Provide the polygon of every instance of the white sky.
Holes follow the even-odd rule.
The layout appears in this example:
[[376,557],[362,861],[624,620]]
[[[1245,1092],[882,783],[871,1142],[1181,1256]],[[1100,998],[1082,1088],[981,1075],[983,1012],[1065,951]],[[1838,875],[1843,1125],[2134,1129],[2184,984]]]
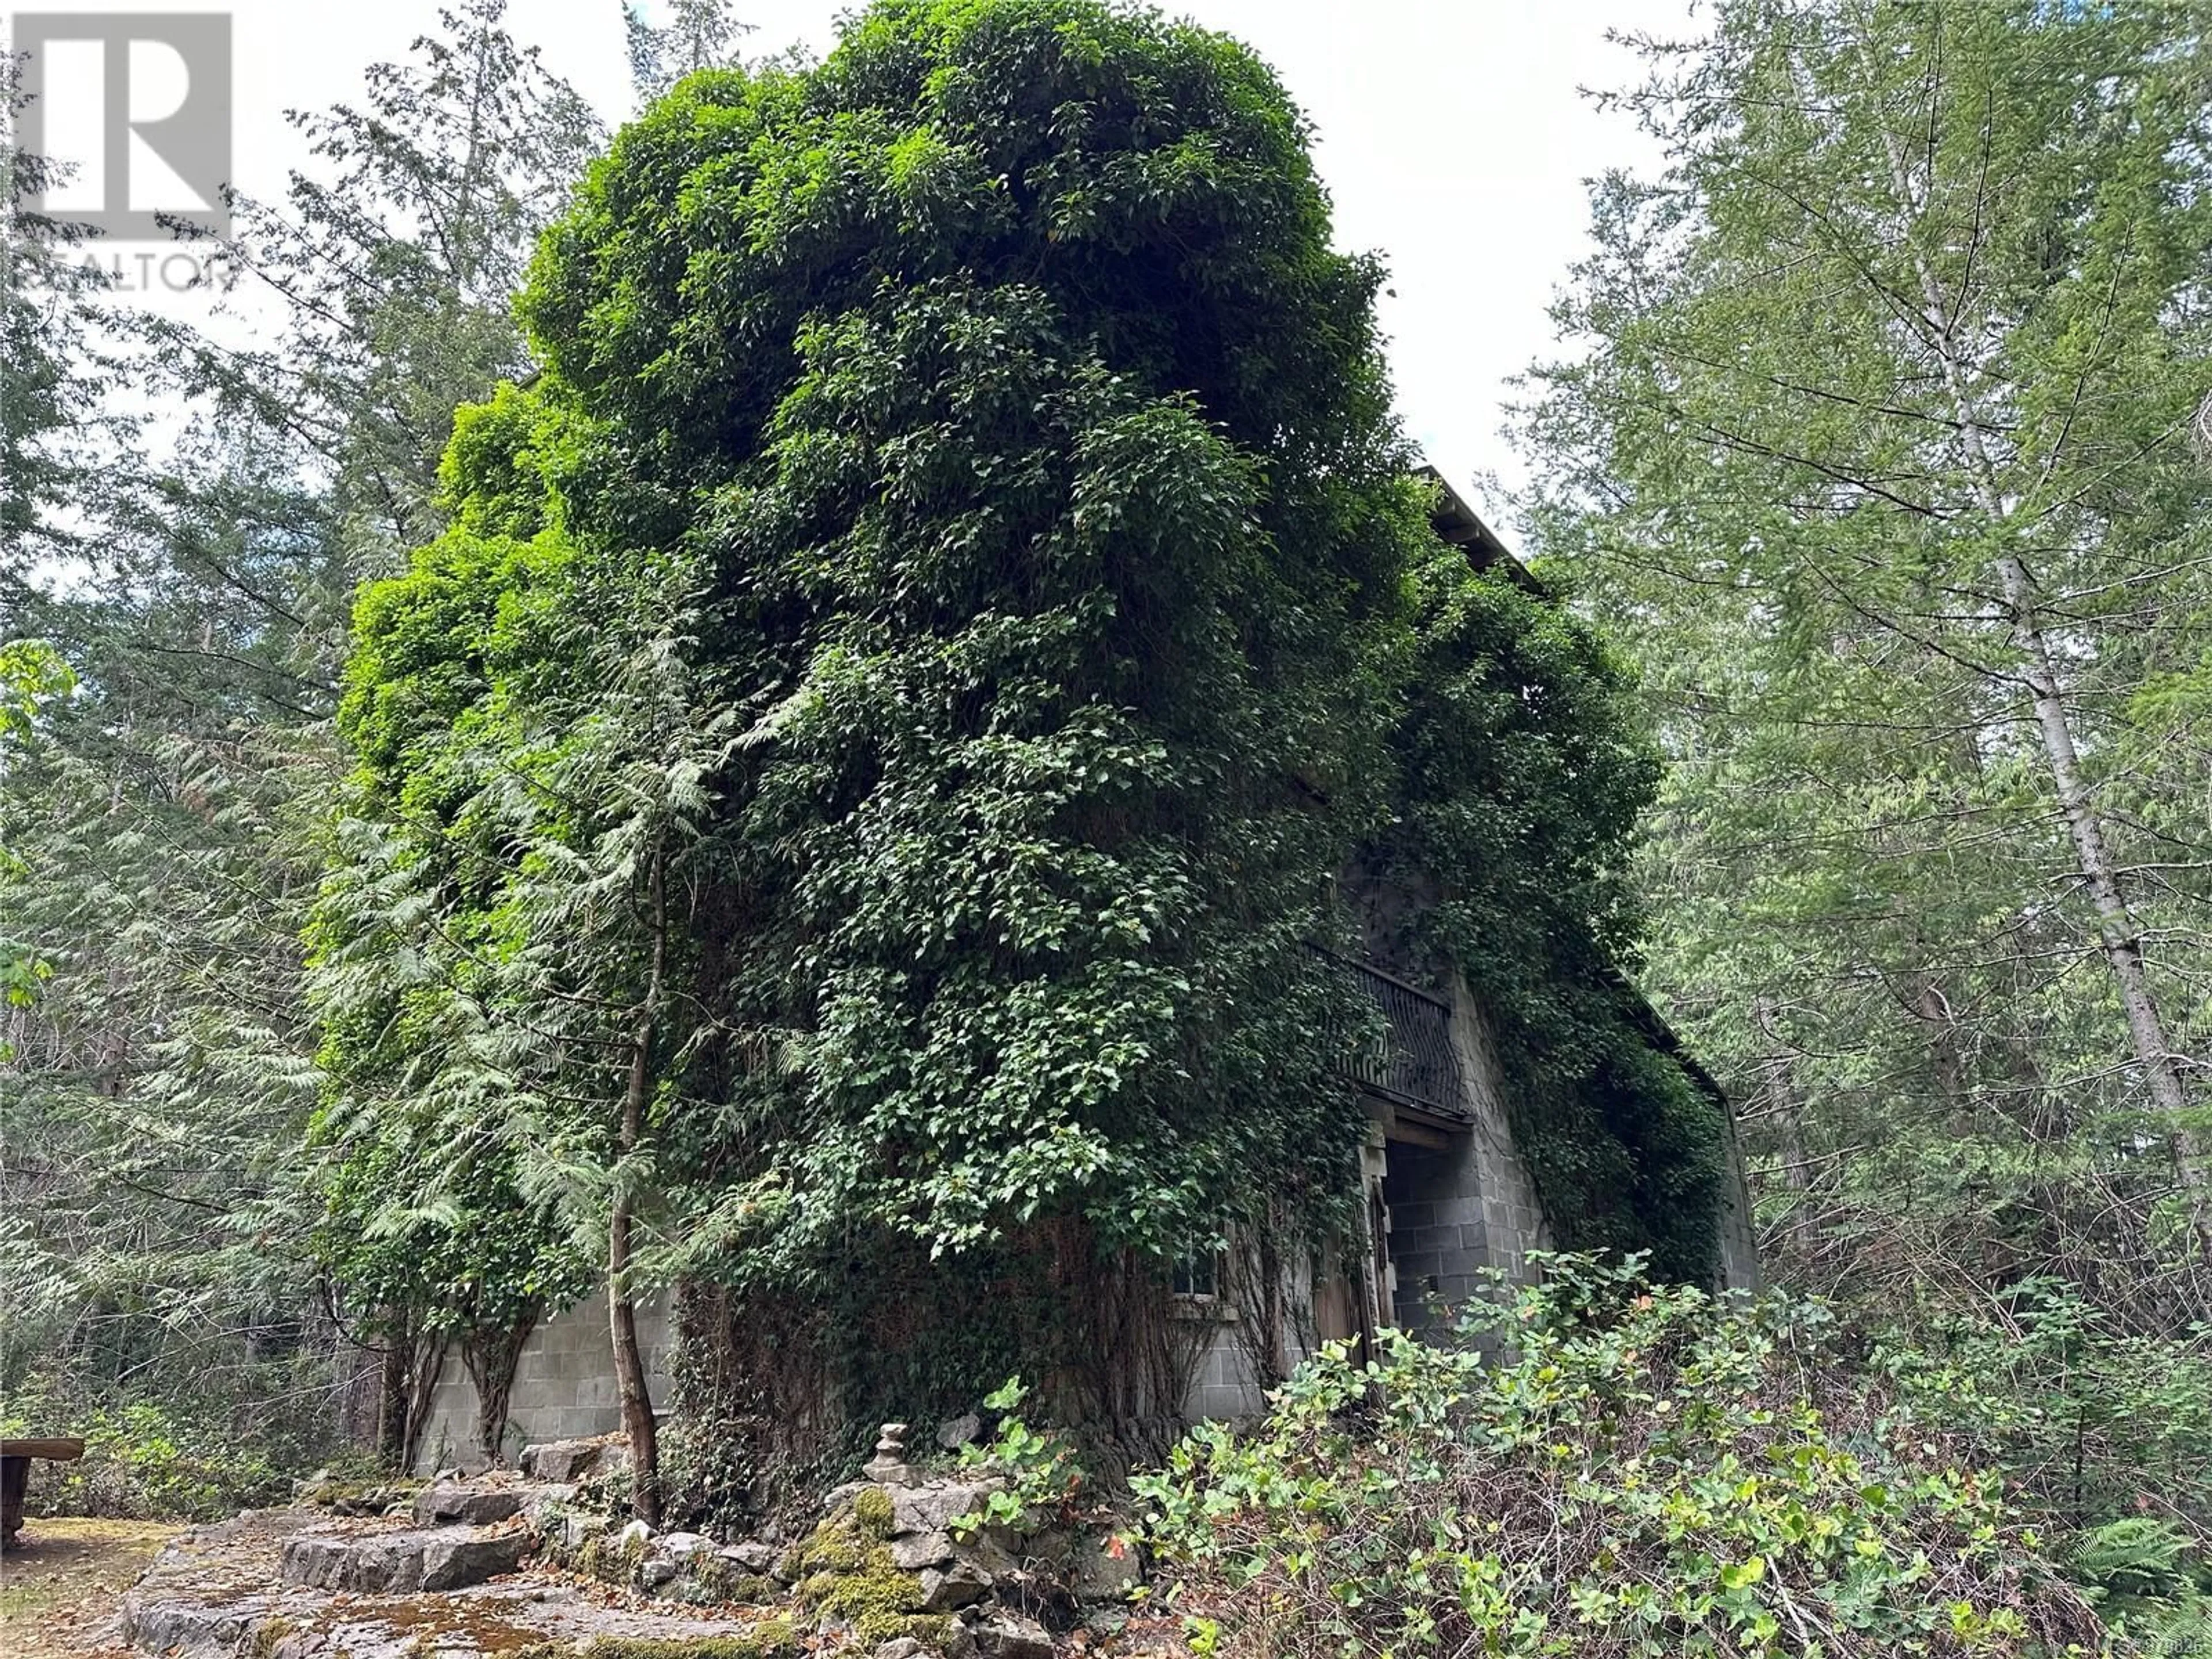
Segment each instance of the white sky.
[[[1382,313],[1407,428],[1447,476],[1498,511],[1504,505],[1480,480],[1487,472],[1516,484],[1522,471],[1498,433],[1508,380],[1551,349],[1546,305],[1584,244],[1587,177],[1610,165],[1650,166],[1653,154],[1626,117],[1597,114],[1577,88],[1623,86],[1635,76],[1632,56],[1603,40],[1607,25],[1680,33],[1687,0],[1172,0],[1165,8],[1240,37],[1271,62],[1318,127],[1317,161],[1334,198],[1340,245],[1382,252],[1392,274]],[[234,165],[241,189],[264,200],[281,195],[287,170],[304,159],[283,111],[359,98],[365,64],[404,56],[412,37],[434,24],[436,0],[233,0]],[[617,123],[630,106],[619,0],[511,0],[510,27]],[[799,41],[817,52],[829,46],[844,0],[740,0],[738,12],[757,25],[748,55]],[[209,10],[215,0],[35,0],[40,11]]]

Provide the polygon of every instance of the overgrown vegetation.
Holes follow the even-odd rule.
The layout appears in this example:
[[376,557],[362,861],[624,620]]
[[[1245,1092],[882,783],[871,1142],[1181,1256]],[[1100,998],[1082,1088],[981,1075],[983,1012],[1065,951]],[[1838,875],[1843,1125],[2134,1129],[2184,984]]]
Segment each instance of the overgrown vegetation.
[[[0,1386],[9,1411],[46,1433],[112,1428],[129,1443],[112,1469],[159,1466],[163,1445],[229,1449],[239,1501],[326,1461],[341,1440],[373,1433],[380,1390],[353,1383],[377,1317],[324,1275],[313,1234],[325,1209],[301,1146],[318,1095],[316,1020],[302,994],[301,931],[326,857],[321,829],[343,763],[328,732],[354,589],[435,530],[435,474],[453,410],[527,364],[507,304],[534,235],[598,137],[588,111],[505,31],[500,0],[465,0],[400,64],[373,66],[362,101],[295,118],[315,147],[282,204],[235,204],[243,290],[268,302],[250,349],[114,299],[78,228],[33,210],[47,165],[18,149],[19,58],[0,58],[10,122],[1,158],[7,395],[0,400],[0,932],[8,995],[0,1046]],[[421,1242],[434,1229],[440,1196],[411,1186],[386,1196]],[[384,1407],[395,1445],[407,1438],[406,1357],[391,1352]],[[23,640],[41,639],[66,676],[21,695]],[[198,1509],[198,1483],[113,1476]]]
[[1717,1304],[1699,1288],[1647,1281],[1638,1263],[1550,1256],[1543,1282],[1463,1310],[1456,1345],[1390,1334],[1368,1365],[1336,1344],[1285,1385],[1266,1425],[1248,1438],[1203,1427],[1135,1489],[1198,1652],[1262,1656],[1493,1653],[1526,1656],[2054,1654],[2100,1648],[2105,1639],[2088,1602],[2039,1555],[2039,1540],[2003,1492],[2001,1475],[1958,1462],[1959,1442],[1868,1386],[1837,1346],[1826,1310],[1783,1297]]
[[228,1430],[229,1419],[216,1400],[204,1401],[197,1413],[173,1415],[151,1400],[95,1409],[88,1416],[75,1400],[60,1409],[50,1396],[11,1393],[0,1421],[0,1436],[39,1435],[61,1421],[86,1443],[82,1458],[45,1466],[30,1492],[34,1514],[127,1519],[222,1519],[246,1508],[283,1502],[292,1495],[293,1471],[341,1449],[318,1402],[295,1411],[284,1422],[256,1400],[256,1433],[243,1444]]
[[1644,1008],[1621,973],[1639,951],[1644,915],[1625,859],[1658,783],[1659,766],[1632,699],[1633,680],[1595,633],[1512,567],[1500,564],[1470,580],[1462,552],[1442,549],[1415,573],[1414,654],[1395,742],[1402,771],[1397,819],[1370,860],[1427,900],[1413,921],[1421,943],[1457,970],[1477,995],[1511,1088],[1506,1102],[1515,1136],[1559,1243],[1571,1249],[1648,1249],[1661,1273],[1708,1283],[1717,1271],[1726,1109],[1656,1043]]
[[[845,1475],[878,1420],[950,1415],[1015,1371],[1039,1382],[994,1443],[1005,1521],[1166,1454],[1202,1328],[1168,1316],[1166,1264],[1259,1237],[1272,1268],[1343,1243],[1365,1114],[1339,1073],[1373,1018],[1316,945],[1476,998],[1508,1084],[1506,1113],[1560,1244],[1645,1252],[1652,1284],[1565,1263],[1504,1315],[1503,1364],[1391,1341],[1370,1376],[1336,1355],[1297,1376],[1256,1440],[1204,1435],[1146,1482],[1203,1645],[1836,1652],[2094,1648],[2089,1607],[2170,1650],[2202,1637],[2212,1563],[2206,775],[2212,466],[2188,440],[2212,405],[2212,74],[2202,18],[2166,4],[1730,0],[1618,100],[1665,149],[1663,177],[1606,176],[1527,419],[1539,574],[1440,542],[1381,366],[1376,261],[1338,252],[1299,112],[1264,64],[1221,35],[1094,0],[881,0],[822,62],[732,65],[741,25],[725,0],[629,14],[642,115],[614,138],[506,32],[500,0],[466,0],[360,104],[300,118],[318,148],[281,211],[241,202],[241,254],[284,305],[256,349],[116,311],[73,228],[30,211],[46,164],[7,148],[0,648],[0,1377],[11,1427],[89,1432],[94,1454],[45,1489],[73,1506],[205,1515],[270,1497],[345,1443],[410,1463],[441,1366],[467,1368],[496,1455],[514,1356],[538,1316],[605,1280],[640,1512],[750,1516]],[[1771,1274],[1833,1302],[1707,1305],[1729,1129],[1715,1093],[1641,1001],[1648,988],[1745,1108]],[[813,1606],[934,1640],[860,1516],[827,1535]],[[684,1332],[669,1458],[659,1466],[633,1305],[667,1287]]]
[[[1109,1470],[1165,1447],[1188,1362],[1164,1310],[1166,1262],[1241,1224],[1314,1249],[1348,1216],[1364,1117],[1337,1064],[1363,1023],[1353,993],[1310,945],[1352,935],[1329,884],[1372,841],[1429,884],[1480,889],[1424,954],[1515,985],[1516,1036],[1563,1214],[1612,1243],[1664,1242],[1670,1272],[1709,1273],[1717,1166],[1711,1109],[1624,1022],[1577,1054],[1557,1040],[1621,996],[1607,976],[1633,934],[1617,876],[1651,773],[1602,652],[1571,623],[1442,549],[1390,412],[1371,317],[1376,266],[1335,252],[1297,115],[1263,65],[1221,36],[1083,0],[960,5],[892,0],[859,16],[819,67],[714,71],[688,78],[622,134],[544,245],[520,303],[545,372],[461,416],[443,477],[449,528],[362,600],[339,725],[362,761],[317,925],[318,974],[339,1097],[406,1091],[437,1102],[456,1142],[525,1148],[521,1183],[605,1225],[618,1297],[642,1274],[720,1288],[690,1301],[686,1439],[709,1438],[717,1492],[775,1490],[854,1450],[878,1419],[957,1411],[1015,1365],[1046,1380],[1049,1413],[1087,1434]],[[1520,955],[1482,933],[1506,915],[1557,945]]]

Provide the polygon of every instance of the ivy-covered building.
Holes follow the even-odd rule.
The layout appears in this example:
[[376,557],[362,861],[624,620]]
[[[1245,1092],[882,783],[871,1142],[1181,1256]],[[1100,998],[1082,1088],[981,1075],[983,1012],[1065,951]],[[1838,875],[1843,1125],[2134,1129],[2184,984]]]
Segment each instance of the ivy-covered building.
[[[1381,1325],[1418,1329],[1449,1305],[1478,1293],[1492,1270],[1517,1275],[1529,1250],[1609,1242],[1634,1246],[1632,1194],[1613,1192],[1613,1214],[1592,1220],[1587,1192],[1565,1178],[1551,1184],[1578,1207],[1555,1227],[1535,1170],[1573,1163],[1546,1139],[1572,1130],[1543,1117],[1537,1077],[1500,1035],[1498,1013],[1434,940],[1443,885],[1407,860],[1370,847],[1339,874],[1337,899],[1357,921],[1355,949],[1316,951],[1378,1017],[1371,1038],[1341,1063],[1368,1114],[1351,1229],[1321,1250],[1272,1250],[1249,1230],[1232,1231],[1224,1248],[1194,1248],[1168,1274],[1175,1368],[1182,1380],[1182,1419],[1238,1419],[1258,1412],[1266,1389],[1324,1340],[1362,1340]],[[621,1425],[603,1291],[548,1312],[524,1345],[514,1374],[505,1452],[537,1441],[616,1432]],[[1720,1178],[1688,1222],[1705,1242],[1712,1282],[1729,1289],[1755,1286],[1759,1269],[1741,1164],[1725,1096],[1651,1007],[1606,963],[1595,989],[1638,1045],[1692,1089],[1726,1134]],[[476,1388],[461,1365],[441,1368],[417,1459],[422,1468],[483,1463]],[[1480,574],[1502,578],[1540,605],[1554,602],[1478,514],[1438,477],[1433,526]],[[674,1354],[679,1334],[669,1297],[651,1298],[639,1308],[640,1341],[657,1411],[665,1416],[678,1391]],[[1553,967],[1501,961],[1486,964],[1493,981],[1542,980]],[[1664,1091],[1628,1106],[1644,1115],[1663,1111]]]
[[[1661,769],[1626,665],[1413,457],[1397,427],[1374,311],[1381,262],[1338,251],[1297,108],[1264,64],[1225,37],[1103,0],[878,0],[822,62],[692,76],[618,135],[541,246],[520,301],[539,374],[460,413],[445,461],[447,527],[359,599],[339,726],[359,762],[310,941],[324,1042],[331,1272],[390,1353],[385,1395],[422,1456],[474,1443],[459,1372],[490,1384],[481,1435],[500,1443],[622,1421],[641,1455],[637,1500],[770,1509],[842,1477],[882,1422],[957,1416],[1018,1373],[1106,1473],[1161,1458],[1194,1413],[1241,1412],[1316,1341],[1407,1319],[1534,1246],[1646,1252],[1656,1278],[1699,1283],[1743,1272],[1726,1111],[1626,981],[1641,932],[1630,858]],[[591,1278],[606,1282],[615,1386],[594,1370]],[[459,1348],[435,1425],[416,1410],[438,1343]]]

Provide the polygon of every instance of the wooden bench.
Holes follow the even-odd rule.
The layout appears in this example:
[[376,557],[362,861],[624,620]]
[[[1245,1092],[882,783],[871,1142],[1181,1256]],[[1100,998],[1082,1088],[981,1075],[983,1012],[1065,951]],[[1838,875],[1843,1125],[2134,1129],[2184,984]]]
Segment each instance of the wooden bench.
[[0,1550],[15,1549],[23,1519],[30,1463],[33,1460],[71,1461],[83,1456],[84,1443],[82,1438],[0,1438]]

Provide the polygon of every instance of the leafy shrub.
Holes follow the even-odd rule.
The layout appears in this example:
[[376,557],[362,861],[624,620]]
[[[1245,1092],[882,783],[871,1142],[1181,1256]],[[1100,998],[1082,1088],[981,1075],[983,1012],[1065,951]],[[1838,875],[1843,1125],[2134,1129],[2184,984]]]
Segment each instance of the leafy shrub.
[[[1499,1294],[1462,1316],[1460,1345],[1436,1347],[1386,1331],[1370,1364],[1334,1343],[1284,1385],[1262,1429],[1245,1439],[1210,1425],[1188,1437],[1164,1472],[1133,1482],[1199,1653],[1334,1656],[1475,1653],[1523,1656],[2044,1654],[2106,1650],[2110,1643],[2087,1601],[2049,1566],[1990,1476],[1943,1460],[1933,1443],[1903,1437],[1866,1398],[1832,1384],[1824,1309],[1776,1296],[1753,1302],[1645,1282],[1640,1261],[1541,1256],[1545,1283]],[[1506,1357],[1485,1361],[1474,1343],[1506,1343]]]
[[2070,1530],[2087,1531],[2146,1508],[2187,1517],[2201,1531],[2212,1524],[2212,1330],[2200,1325],[2160,1335],[2128,1330],[2120,1317],[2060,1279],[2032,1276],[1966,1305],[1913,1305],[1875,1339],[1872,1364],[1903,1407],[1932,1431],[1971,1448],[1975,1461],[2003,1469],[2021,1501]]
[[1067,1508],[1085,1483],[1085,1474],[1069,1441],[1054,1431],[1035,1428],[1018,1414],[1029,1391],[1018,1375],[984,1400],[986,1409],[1001,1415],[996,1432],[989,1443],[962,1448],[961,1467],[993,1472],[1005,1479],[1004,1488],[990,1493],[983,1508],[955,1517],[951,1524],[955,1535],[967,1539],[988,1526],[1030,1531]]
[[233,1438],[210,1426],[182,1420],[155,1402],[141,1401],[99,1410],[84,1422],[85,1455],[78,1461],[46,1466],[51,1472],[34,1482],[29,1502],[35,1513],[137,1518],[212,1519],[246,1508],[286,1502],[292,1493],[293,1473],[273,1463],[267,1449]]
[[2212,1650],[2212,1579],[2203,1571],[2191,1536],[2171,1521],[2133,1516],[2087,1530],[2074,1540],[2066,1558],[2069,1570],[2088,1589],[2100,1613],[2155,1659]]

